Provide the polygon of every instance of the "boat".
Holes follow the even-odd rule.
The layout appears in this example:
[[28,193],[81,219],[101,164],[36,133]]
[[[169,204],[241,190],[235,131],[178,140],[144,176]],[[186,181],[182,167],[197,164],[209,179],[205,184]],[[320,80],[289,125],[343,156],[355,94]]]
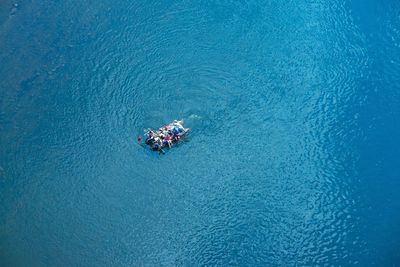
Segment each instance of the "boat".
[[[158,151],[164,154],[166,148],[170,149],[176,144],[180,142],[181,138],[185,136],[189,132],[190,128],[184,128],[183,124],[183,120],[174,120],[174,121],[161,127],[157,130],[147,129],[144,134],[145,138],[145,144],[149,146],[153,151]],[[137,139],[141,142],[141,137]]]

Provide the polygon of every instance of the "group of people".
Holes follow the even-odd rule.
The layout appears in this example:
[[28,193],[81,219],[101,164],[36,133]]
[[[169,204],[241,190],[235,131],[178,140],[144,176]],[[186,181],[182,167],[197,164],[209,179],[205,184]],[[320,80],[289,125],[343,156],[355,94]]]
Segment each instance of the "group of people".
[[146,142],[153,150],[158,151],[162,150],[162,148],[167,147],[171,148],[174,143],[178,142],[183,135],[190,129],[186,128],[186,130],[182,125],[182,121],[173,120],[173,122],[158,129],[157,131],[149,130],[145,133],[146,138]]

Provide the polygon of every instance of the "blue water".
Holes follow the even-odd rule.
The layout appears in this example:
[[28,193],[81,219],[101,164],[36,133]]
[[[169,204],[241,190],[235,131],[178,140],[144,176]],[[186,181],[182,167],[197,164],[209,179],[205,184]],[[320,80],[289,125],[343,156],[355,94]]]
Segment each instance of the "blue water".
[[[0,266],[215,266],[400,266],[400,4],[399,0],[229,1],[63,1],[3,0],[0,7]],[[143,148],[135,139],[146,127],[155,128],[180,117],[192,129],[189,142],[183,143],[162,156]]]

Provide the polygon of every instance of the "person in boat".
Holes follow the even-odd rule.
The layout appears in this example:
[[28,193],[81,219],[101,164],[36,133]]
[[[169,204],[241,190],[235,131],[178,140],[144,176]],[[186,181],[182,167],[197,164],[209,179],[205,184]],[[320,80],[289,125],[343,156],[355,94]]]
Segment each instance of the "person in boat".
[[145,134],[146,139],[146,143],[153,149],[151,150],[159,151],[163,151],[162,149],[167,146],[170,148],[174,145],[172,144],[179,142],[180,138],[185,135],[189,128],[184,128],[181,121],[174,120],[173,122],[164,126],[160,128],[156,131],[149,129]]
[[170,125],[174,126],[172,127],[183,128],[182,123],[181,121],[176,121],[176,120]]
[[171,140],[164,139],[162,142],[162,147],[164,147],[168,146],[170,149],[172,147],[172,143]]
[[148,144],[149,144],[153,143],[154,139],[154,133],[151,129],[146,135],[146,141],[144,141]]
[[182,125],[182,121],[180,121],[174,120],[173,124],[172,122],[171,125],[173,129],[175,128],[180,132],[184,132],[185,130],[183,126]]
[[179,133],[179,131],[177,127],[174,127],[172,131],[173,135],[178,135]]
[[169,148],[173,147],[172,146],[172,138],[168,133],[165,137],[165,139],[164,139]]
[[173,132],[173,136],[172,139],[174,142],[178,142],[180,138],[179,132],[180,131],[176,130]]
[[152,145],[152,149],[155,151],[157,151],[161,149],[161,148],[158,143],[159,142],[154,142]]
[[151,147],[154,149],[152,150],[157,150],[161,149],[161,144],[160,139],[157,135],[155,138],[154,136],[153,143],[152,142]]
[[159,134],[159,136],[162,140],[165,139],[165,133],[163,132]]

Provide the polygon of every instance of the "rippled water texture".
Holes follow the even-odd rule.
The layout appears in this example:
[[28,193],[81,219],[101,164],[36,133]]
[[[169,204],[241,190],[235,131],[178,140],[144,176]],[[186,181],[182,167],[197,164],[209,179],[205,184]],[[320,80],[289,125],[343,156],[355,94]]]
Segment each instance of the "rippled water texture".
[[[400,263],[400,201],[399,190],[400,142],[400,1],[394,1],[183,1],[22,1],[18,2],[4,1],[0,3],[0,253],[2,266],[150,266],[168,265],[269,266],[359,265],[393,266]],[[160,156],[140,146],[135,139],[147,127],[157,127],[176,118],[183,118],[192,130],[189,141]]]

